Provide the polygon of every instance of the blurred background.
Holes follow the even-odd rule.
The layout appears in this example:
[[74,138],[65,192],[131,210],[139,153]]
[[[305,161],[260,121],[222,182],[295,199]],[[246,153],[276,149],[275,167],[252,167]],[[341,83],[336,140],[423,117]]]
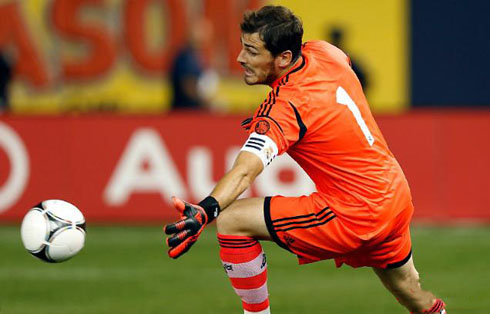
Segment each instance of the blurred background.
[[[18,221],[26,207],[40,199],[54,197],[70,199],[84,209],[88,217],[97,220],[151,220],[171,217],[168,202],[172,192],[195,201],[207,194],[232,161],[245,136],[237,124],[257,107],[266,96],[268,86],[246,86],[236,58],[240,49],[239,26],[243,12],[270,3],[288,6],[304,20],[305,40],[324,39],[342,48],[351,58],[377,120],[393,151],[406,171],[413,190],[418,218],[488,220],[490,214],[486,204],[490,203],[490,169],[488,165],[490,126],[490,40],[490,22],[485,16],[490,8],[488,1],[397,0],[359,1],[167,0],[44,0],[12,1],[0,1],[1,104],[0,127],[0,220]],[[314,187],[286,156],[265,173],[247,195],[290,194],[307,193]]]
[[[84,213],[90,225],[120,225],[109,230],[95,228],[91,244],[108,246],[107,233],[116,239],[134,231],[120,226],[155,225],[177,217],[170,205],[170,196],[177,195],[190,201],[198,201],[209,193],[216,182],[230,166],[246,137],[239,124],[265,99],[268,87],[245,85],[236,58],[240,49],[240,21],[245,10],[258,8],[265,4],[284,4],[303,19],[306,40],[323,39],[337,45],[350,56],[379,126],[408,177],[415,206],[415,240],[447,243],[445,253],[440,258],[448,261],[440,272],[453,271],[456,264],[483,271],[481,266],[451,258],[468,243],[478,245],[464,254],[488,252],[490,205],[490,40],[490,1],[431,0],[325,1],[201,0],[0,0],[0,229],[3,248],[14,255],[20,247],[17,227],[26,211],[40,200],[58,198],[74,202]],[[293,161],[284,155],[269,166],[244,196],[296,195],[312,192],[315,187]],[[4,264],[0,276],[12,284],[30,269],[33,281],[50,279],[33,275],[40,266],[34,261],[16,269],[13,263],[24,264],[18,261]],[[452,283],[443,280],[439,287],[461,312],[484,313],[483,304],[465,304],[450,287]],[[14,313],[43,313],[18,310],[5,296],[0,305]],[[12,289],[2,292],[20,304],[23,294]],[[402,311],[387,304],[379,313]],[[289,313],[286,305],[292,296],[285,293],[283,313]],[[468,287],[483,296],[478,282]],[[134,228],[141,238],[150,229]],[[92,309],[89,313],[112,313],[110,306],[106,311]],[[429,253],[439,248],[435,245],[422,247]],[[481,273],[480,280],[490,280],[488,271]],[[222,310],[208,313],[231,313],[223,303]],[[125,306],[118,313],[134,313]],[[17,259],[30,257],[22,251]],[[89,273],[96,282],[99,273]],[[296,302],[291,313],[299,313]],[[80,263],[90,265],[81,255]],[[158,263],[168,263],[159,255]],[[145,313],[159,312],[149,307]],[[87,271],[81,268],[79,278]],[[162,241],[152,233],[153,240]]]
[[14,114],[45,114],[110,112],[146,114],[163,114],[172,109],[174,71],[176,67],[187,75],[198,78],[199,97],[207,99],[207,109],[228,113],[248,113],[262,100],[264,88],[251,88],[242,83],[240,67],[235,60],[240,48],[238,25],[244,10],[256,8],[266,3],[281,4],[289,7],[303,19],[306,39],[322,39],[332,42],[347,52],[352,59],[375,113],[403,113],[414,107],[488,107],[490,95],[488,73],[490,69],[488,31],[490,22],[484,17],[490,6],[486,1],[463,1],[381,0],[370,3],[358,0],[335,2],[331,1],[197,0],[107,0],[93,1],[41,0],[15,1],[2,0],[0,4],[1,27],[0,36],[2,94],[8,94],[7,108]]

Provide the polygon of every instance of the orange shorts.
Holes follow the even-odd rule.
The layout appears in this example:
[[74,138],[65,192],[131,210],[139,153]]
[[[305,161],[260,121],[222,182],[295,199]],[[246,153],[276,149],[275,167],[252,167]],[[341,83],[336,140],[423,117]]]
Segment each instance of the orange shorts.
[[338,268],[344,263],[354,267],[367,266],[381,268],[393,268],[401,266],[407,262],[411,255],[411,243],[409,226],[413,212],[413,207],[411,203],[395,217],[383,225],[383,230],[379,230],[376,236],[368,240],[363,239],[344,224],[341,217],[337,216],[329,207],[324,199],[314,193],[308,196],[292,197],[275,196],[265,198],[264,207],[264,217],[269,232],[277,244],[297,255],[300,264],[309,263],[327,259],[334,259]]

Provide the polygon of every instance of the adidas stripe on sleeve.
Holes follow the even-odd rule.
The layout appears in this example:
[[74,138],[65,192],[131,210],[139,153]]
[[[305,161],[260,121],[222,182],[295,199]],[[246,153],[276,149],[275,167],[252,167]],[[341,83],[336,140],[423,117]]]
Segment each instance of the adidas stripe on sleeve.
[[277,156],[278,152],[278,148],[274,141],[270,137],[253,132],[249,137],[241,149],[241,151],[247,151],[253,153],[258,156],[261,160],[264,166],[264,168],[271,163],[273,159]]

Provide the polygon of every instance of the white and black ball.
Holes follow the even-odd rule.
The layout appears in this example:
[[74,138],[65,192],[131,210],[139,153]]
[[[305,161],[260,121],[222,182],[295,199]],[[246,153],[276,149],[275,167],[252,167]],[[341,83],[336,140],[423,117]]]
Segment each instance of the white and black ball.
[[53,199],[43,201],[29,210],[22,221],[21,230],[21,235],[24,246],[32,255],[46,262],[55,263],[65,261],[76,255],[84,246],[86,234],[85,219],[82,213],[77,207],[70,203],[62,200]]

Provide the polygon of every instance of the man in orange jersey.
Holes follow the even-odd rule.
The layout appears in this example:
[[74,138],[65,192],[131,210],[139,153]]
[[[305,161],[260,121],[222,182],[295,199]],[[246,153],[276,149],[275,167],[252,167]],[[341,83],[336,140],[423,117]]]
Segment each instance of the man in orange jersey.
[[[429,292],[421,289],[419,278],[412,259],[409,226],[413,211],[409,187],[400,167],[387,145],[373,118],[359,82],[350,66],[349,58],[339,49],[323,41],[302,42],[303,29],[300,21],[289,9],[278,6],[265,6],[259,10],[245,13],[241,28],[242,49],[237,59],[244,69],[244,80],[248,85],[265,84],[271,86],[271,91],[252,117],[243,123],[250,134],[231,170],[225,174],[208,197],[195,206],[173,197],[174,206],[182,213],[182,219],[165,227],[170,257],[176,258],[186,252],[198,238],[205,226],[216,217],[221,260],[233,287],[242,300],[244,313],[270,313],[267,285],[267,262],[259,240],[271,240],[298,256],[300,264],[334,258],[338,267],[344,263],[354,267],[370,266],[384,284],[405,307],[413,313],[446,313],[444,302]],[[305,171],[315,183],[317,192],[307,196],[289,197],[277,196],[236,200],[239,196],[274,158],[284,152],[288,153]]]

